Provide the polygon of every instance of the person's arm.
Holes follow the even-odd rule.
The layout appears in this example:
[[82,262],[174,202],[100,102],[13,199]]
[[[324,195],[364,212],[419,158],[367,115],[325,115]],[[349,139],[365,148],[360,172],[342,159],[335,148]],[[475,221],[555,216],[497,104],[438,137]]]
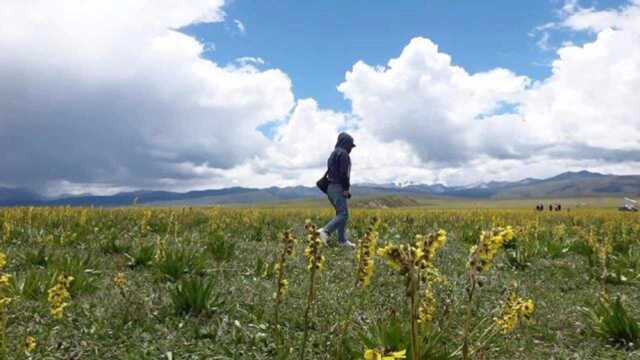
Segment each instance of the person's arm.
[[[350,162],[349,156],[346,152],[342,152],[338,158],[338,167],[340,182],[342,186],[344,192],[349,192],[350,188],[350,176],[349,172]],[[344,195],[347,196],[347,194]]]

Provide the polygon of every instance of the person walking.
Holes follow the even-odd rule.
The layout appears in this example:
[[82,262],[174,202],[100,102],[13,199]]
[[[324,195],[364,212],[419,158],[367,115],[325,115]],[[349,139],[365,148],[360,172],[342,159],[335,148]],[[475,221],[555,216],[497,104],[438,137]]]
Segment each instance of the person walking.
[[351,196],[350,189],[350,175],[351,167],[350,152],[355,146],[353,137],[345,132],[341,132],[338,136],[336,145],[327,162],[328,169],[326,175],[329,184],[326,192],[329,200],[336,212],[335,217],[319,230],[320,238],[326,243],[330,235],[337,230],[338,244],[347,247],[356,247],[353,243],[348,240],[346,228],[349,215],[348,210],[348,200]]

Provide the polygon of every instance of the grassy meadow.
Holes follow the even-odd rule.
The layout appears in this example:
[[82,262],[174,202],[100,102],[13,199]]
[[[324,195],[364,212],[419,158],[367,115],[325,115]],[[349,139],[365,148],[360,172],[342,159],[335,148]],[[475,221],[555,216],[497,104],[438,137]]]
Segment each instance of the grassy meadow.
[[570,212],[536,212],[530,208],[508,209],[498,206],[494,209],[354,209],[350,217],[350,238],[361,245],[355,250],[320,243],[312,225],[323,226],[333,215],[327,208],[132,208],[110,209],[76,208],[0,208],[0,358],[18,359],[402,359],[640,359],[640,215],[607,209],[572,208]]
[[[515,199],[482,199],[435,197],[421,197],[397,195],[389,195],[387,196],[364,196],[353,199],[349,204],[350,208],[378,209],[385,208],[398,208],[443,209],[534,209],[539,204],[544,204],[546,211],[549,204],[561,204],[565,210],[588,209],[613,209],[622,206],[624,202],[620,197],[586,197],[564,198],[537,198]],[[236,204],[224,205],[225,207],[246,208],[289,208],[293,207],[300,208],[325,208],[328,202],[324,197],[320,199],[308,199],[277,202],[267,202],[255,204]]]

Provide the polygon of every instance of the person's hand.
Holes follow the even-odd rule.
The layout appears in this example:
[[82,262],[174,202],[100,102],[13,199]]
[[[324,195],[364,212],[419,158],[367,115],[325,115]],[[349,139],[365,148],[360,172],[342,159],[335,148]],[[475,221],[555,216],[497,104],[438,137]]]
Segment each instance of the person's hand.
[[344,190],[343,192],[343,196],[347,197],[345,198],[350,198],[351,196],[351,194],[349,190]]

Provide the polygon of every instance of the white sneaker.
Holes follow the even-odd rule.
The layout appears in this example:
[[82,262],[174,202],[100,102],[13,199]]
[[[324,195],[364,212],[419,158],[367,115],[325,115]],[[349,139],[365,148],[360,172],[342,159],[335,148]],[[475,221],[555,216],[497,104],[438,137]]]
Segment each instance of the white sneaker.
[[328,235],[324,228],[319,228],[321,229],[318,229],[320,239],[323,243],[325,245],[329,244],[328,243]]
[[343,243],[339,243],[340,246],[344,247],[355,248],[356,246],[355,244],[347,240],[347,241]]

